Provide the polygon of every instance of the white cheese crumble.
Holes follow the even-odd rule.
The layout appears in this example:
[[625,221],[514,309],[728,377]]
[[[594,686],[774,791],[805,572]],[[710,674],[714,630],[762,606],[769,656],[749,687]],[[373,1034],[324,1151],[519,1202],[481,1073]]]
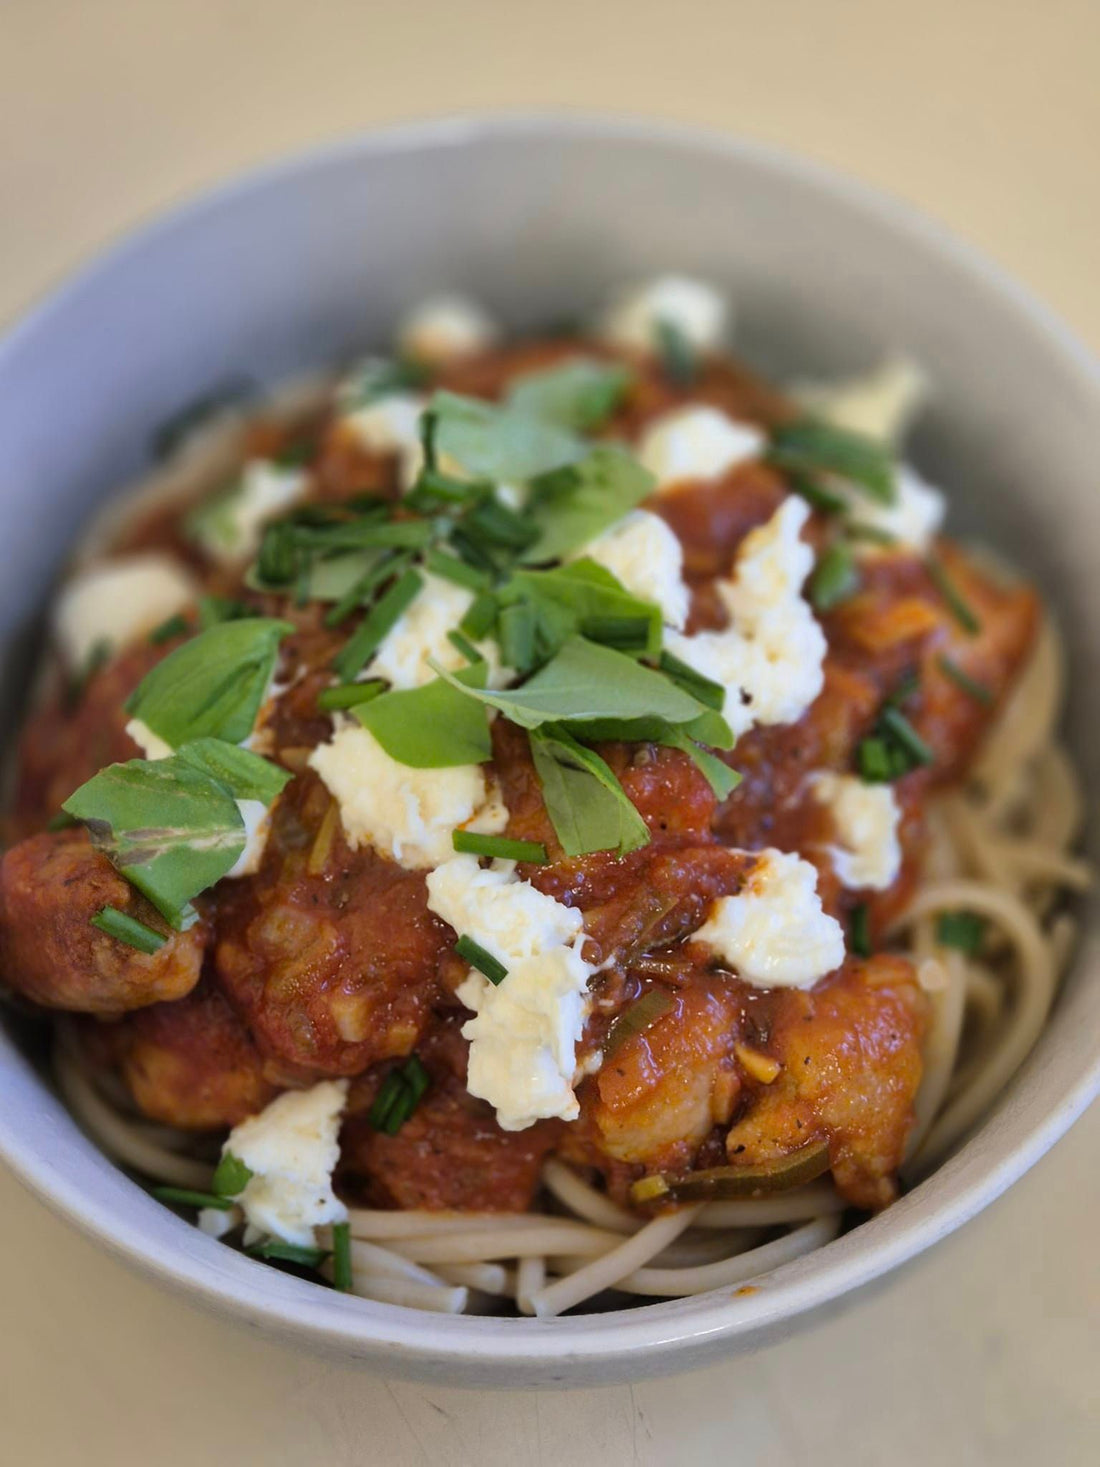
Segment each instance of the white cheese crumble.
[[105,643],[117,651],[147,633],[197,599],[200,590],[189,572],[169,555],[150,551],[100,562],[77,572],[61,589],[54,608],[53,631],[65,662],[74,669],[84,666],[95,648]]
[[830,808],[837,844],[829,849],[834,868],[845,886],[852,889],[885,890],[894,882],[901,867],[902,855],[898,834],[900,811],[893,787],[887,784],[868,784],[856,776],[825,771],[812,776],[811,787],[815,797]]
[[508,969],[507,976],[496,986],[474,970],[458,989],[458,998],[476,1014],[461,1030],[470,1043],[467,1090],[493,1105],[502,1130],[519,1131],[548,1116],[574,1120],[580,1111],[573,1089],[576,1072],[576,1052],[590,1007],[587,985],[593,969],[580,955],[583,934],[581,914],[515,877],[512,862],[482,869],[474,856],[456,855],[428,875],[428,906],[460,934],[470,936]]
[[305,494],[309,481],[309,474],[302,468],[282,466],[267,459],[254,459],[246,464],[233,488],[201,508],[192,521],[192,538],[210,558],[223,563],[232,563],[254,555],[260,546],[264,527],[271,520],[300,501]]
[[[433,868],[453,854],[452,831],[468,824],[489,802],[483,767],[475,764],[440,768],[416,768],[396,762],[367,730],[348,720],[339,721],[331,741],[316,748],[308,760],[339,804],[344,834],[353,849],[367,844],[409,869]],[[508,812],[499,804],[491,833],[503,829]]]
[[610,571],[627,591],[640,598],[656,603],[661,609],[664,623],[681,630],[687,619],[689,607],[689,591],[683,580],[683,552],[681,543],[668,524],[659,515],[640,509],[628,514],[579,551],[576,558],[587,557]]
[[[927,483],[908,465],[900,464],[895,471],[896,498],[894,504],[884,504],[855,490],[842,487],[840,491],[848,502],[850,518],[854,524],[867,526],[891,537],[898,547],[914,553],[924,553],[930,548],[945,519],[946,503],[942,493]],[[861,557],[873,556],[889,553],[894,547],[867,542],[858,542],[855,549]]]
[[928,380],[922,369],[913,361],[902,356],[890,356],[867,373],[833,382],[808,382],[795,384],[793,391],[798,400],[818,416],[839,427],[869,436],[889,445],[896,445],[903,437],[928,396]]
[[795,855],[768,848],[761,853],[741,894],[716,899],[705,924],[696,931],[693,939],[710,947],[744,981],[759,988],[808,987],[844,962],[845,946],[840,923],[823,911],[816,888],[817,874],[815,866]]
[[407,491],[415,482],[422,466],[421,421],[426,399],[413,393],[395,392],[379,398],[365,406],[346,414],[341,421],[362,447],[372,454],[398,456],[401,487]]
[[396,336],[401,353],[423,363],[440,364],[487,349],[498,339],[499,331],[496,324],[479,303],[461,294],[447,293],[428,298],[408,312],[399,323]]
[[790,495],[767,523],[750,532],[742,543],[732,579],[717,584],[717,590],[729,616],[729,625],[721,631],[707,631],[688,637],[673,631],[666,633],[665,645],[674,655],[727,689],[723,713],[737,737],[756,724],[786,724],[798,720],[822,690],[826,639],[800,589],[813,565],[813,551],[799,536],[811,512],[804,500]]
[[638,460],[657,478],[659,491],[665,491],[680,483],[720,478],[737,465],[759,457],[765,445],[764,433],[756,426],[735,421],[720,409],[711,406],[690,404],[661,415],[644,429],[637,451]]
[[608,342],[624,349],[651,354],[657,345],[659,324],[664,322],[676,329],[695,350],[705,352],[717,350],[728,333],[730,322],[730,304],[727,296],[708,283],[685,276],[670,274],[628,288],[611,303],[600,322],[599,333]]
[[[466,665],[466,659],[449,640],[448,633],[456,630],[475,598],[470,590],[444,578],[422,570],[423,587],[383,639],[362,675],[365,679],[384,678],[396,689],[410,689],[432,681],[437,675],[428,662],[430,658],[451,672]],[[515,673],[501,664],[498,645],[494,638],[475,644],[488,663],[490,687],[503,687]]]
[[316,1227],[347,1220],[347,1209],[332,1191],[332,1174],[339,1157],[338,1135],[348,1087],[347,1080],[329,1080],[302,1091],[287,1091],[270,1102],[261,1113],[242,1122],[232,1130],[223,1147],[254,1173],[236,1200],[252,1230],[302,1247],[316,1244]]

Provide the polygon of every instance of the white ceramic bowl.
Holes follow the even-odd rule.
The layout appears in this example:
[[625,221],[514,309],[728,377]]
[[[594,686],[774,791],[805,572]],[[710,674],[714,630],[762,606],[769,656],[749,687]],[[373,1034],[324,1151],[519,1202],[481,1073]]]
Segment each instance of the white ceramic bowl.
[[[726,285],[738,305],[738,348],[763,367],[806,375],[868,364],[882,349],[902,345],[927,367],[938,392],[914,446],[917,463],[952,492],[954,526],[976,530],[1031,571],[1063,615],[1073,664],[1070,737],[1092,791],[1100,764],[1100,655],[1091,631],[1100,621],[1100,377],[1094,364],[1056,321],[981,259],[908,209],[840,177],[750,144],[642,123],[546,117],[495,118],[414,125],[340,143],[224,186],[139,233],[40,306],[0,347],[0,617],[9,719],[19,700],[19,631],[40,606],[68,545],[101,500],[145,465],[150,428],[220,379],[243,372],[270,382],[383,342],[399,309],[440,285],[467,289],[514,325],[530,327],[590,308],[613,284],[671,266]],[[776,1336],[800,1316],[910,1258],[992,1201],[1064,1132],[1100,1087],[1100,947],[1095,914],[1044,1038],[979,1131],[945,1167],[891,1209],[739,1297],[728,1291],[620,1312],[548,1321],[437,1317],[344,1297],[271,1270],[211,1241],[146,1196],[86,1140],[10,1038],[0,1034],[0,1149],[8,1163],[48,1204],[123,1257],[200,1303],[298,1344],[327,1349],[390,1372],[457,1384],[587,1384],[682,1369]]]

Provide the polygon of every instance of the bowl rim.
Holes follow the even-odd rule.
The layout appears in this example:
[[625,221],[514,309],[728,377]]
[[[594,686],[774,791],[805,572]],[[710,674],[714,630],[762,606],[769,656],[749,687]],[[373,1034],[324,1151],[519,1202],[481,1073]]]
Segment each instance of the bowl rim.
[[[769,1276],[768,1287],[739,1297],[725,1290],[685,1301],[551,1320],[426,1315],[339,1294],[272,1271],[204,1237],[180,1218],[180,1247],[153,1244],[142,1220],[156,1205],[118,1170],[118,1179],[136,1199],[126,1208],[117,1207],[113,1196],[91,1196],[0,1111],[0,1154],[18,1178],[55,1211],[117,1256],[208,1308],[295,1340],[398,1371],[426,1369],[466,1382],[584,1383],[596,1366],[610,1367],[601,1379],[640,1373],[645,1357],[683,1352],[667,1369],[682,1368],[714,1353],[718,1341],[732,1348],[873,1280],[946,1236],[999,1196],[1058,1140],[1100,1091],[1100,1049],[1036,1120],[999,1109],[1000,1159],[978,1161],[974,1148],[990,1126],[989,1118],[951,1159],[885,1213]],[[402,122],[338,137],[270,160],[208,187],[137,223],[15,319],[0,339],[0,364],[111,272],[173,232],[229,204],[246,207],[250,198],[312,170],[354,159],[473,147],[502,139],[544,141],[565,137],[663,147],[710,156],[783,179],[812,197],[826,197],[951,265],[970,289],[994,299],[1052,348],[1100,402],[1100,364],[1055,313],[1000,267],[918,208],[837,169],[757,140],[681,123],[588,111],[537,110],[465,113]],[[100,1155],[52,1095],[50,1102],[92,1154]],[[33,1072],[4,1035],[13,1062]],[[1001,1098],[1015,1094],[1027,1064]]]

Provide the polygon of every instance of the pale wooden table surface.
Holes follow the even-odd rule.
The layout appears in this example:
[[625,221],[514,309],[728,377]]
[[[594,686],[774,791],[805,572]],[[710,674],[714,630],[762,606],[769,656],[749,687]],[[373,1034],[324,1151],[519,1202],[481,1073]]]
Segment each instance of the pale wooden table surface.
[[[566,105],[645,112],[740,130],[832,162],[923,205],[1025,280],[1100,347],[1100,286],[1097,282],[1100,5],[1082,0],[931,0],[905,6],[889,0],[509,0],[286,4],[286,0],[0,0],[0,319],[17,311],[87,253],[157,207],[266,155],[383,119],[469,107]],[[190,1310],[100,1254],[0,1174],[0,1288],[6,1325],[0,1337],[0,1461],[28,1467],[188,1467],[217,1458],[247,1467],[580,1464],[729,1462],[755,1464],[1086,1464],[1100,1460],[1100,1275],[1095,1237],[1100,1207],[1100,1111],[1094,1110],[1026,1180],[962,1233],[833,1316],[759,1355],[665,1382],[560,1395],[473,1393],[405,1385],[302,1357]]]

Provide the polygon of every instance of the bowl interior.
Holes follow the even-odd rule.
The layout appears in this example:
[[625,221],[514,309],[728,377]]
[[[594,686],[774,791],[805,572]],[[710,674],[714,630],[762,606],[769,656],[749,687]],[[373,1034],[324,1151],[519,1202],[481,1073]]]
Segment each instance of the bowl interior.
[[[516,328],[588,312],[616,283],[672,267],[728,287],[738,309],[737,350],[778,377],[847,371],[870,363],[884,350],[903,347],[928,369],[936,394],[913,445],[918,466],[951,494],[951,528],[977,534],[1024,566],[1062,616],[1073,671],[1067,729],[1093,805],[1100,753],[1089,734],[1100,713],[1100,659],[1088,633],[1100,614],[1100,501],[1093,482],[1100,457],[1100,384],[1090,361],[1056,323],[982,261],[906,209],[833,175],[747,145],[637,123],[524,118],[426,124],[360,139],[268,169],[207,196],[135,237],[75,280],[22,323],[0,349],[0,540],[7,552],[0,602],[4,720],[17,711],[28,663],[26,634],[71,544],[100,502],[148,466],[152,429],[222,379],[245,374],[268,384],[384,344],[400,309],[441,285],[469,291]],[[979,1132],[950,1163],[884,1215],[776,1274],[756,1295],[676,1301],[620,1313],[549,1322],[431,1318],[333,1295],[270,1271],[213,1243],[146,1198],[83,1138],[9,1036],[0,1038],[0,1151],[47,1200],[116,1249],[205,1302],[297,1339],[401,1371],[457,1382],[532,1383],[622,1378],[685,1366],[755,1339],[916,1252],[991,1200],[1066,1128],[1098,1087],[1095,910],[1089,909],[1082,949],[1039,1047]]]

